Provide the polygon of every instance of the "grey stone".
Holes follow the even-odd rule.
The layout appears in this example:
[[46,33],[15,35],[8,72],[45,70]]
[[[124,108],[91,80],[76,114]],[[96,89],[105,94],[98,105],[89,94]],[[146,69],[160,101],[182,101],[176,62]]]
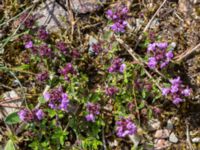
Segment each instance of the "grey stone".
[[177,143],[178,141],[178,139],[174,133],[175,132],[172,132],[169,137],[169,141],[173,143]]
[[149,121],[148,124],[148,130],[150,131],[154,131],[159,129],[161,125],[160,121],[157,119],[153,119]]
[[164,139],[169,137],[169,130],[165,129],[161,130],[157,130],[154,136],[156,138],[160,139]]
[[196,137],[192,139],[192,142],[195,143],[200,143],[200,137]]
[[173,128],[173,124],[171,120],[168,120],[167,123],[167,127],[165,127],[169,130],[172,130]]
[[[88,13],[89,12],[93,12],[101,8],[103,3],[104,3],[108,0],[70,0],[69,3],[70,1],[70,5],[69,5],[75,13],[82,14]],[[66,4],[67,6],[68,4],[68,0]]]
[[56,31],[61,28],[66,28],[66,23],[63,22],[61,18],[67,18],[67,11],[59,4],[54,0],[48,0],[44,2],[43,2],[34,13],[34,14],[41,15],[42,17],[38,19],[38,25],[46,25],[48,30],[51,32],[52,31]]

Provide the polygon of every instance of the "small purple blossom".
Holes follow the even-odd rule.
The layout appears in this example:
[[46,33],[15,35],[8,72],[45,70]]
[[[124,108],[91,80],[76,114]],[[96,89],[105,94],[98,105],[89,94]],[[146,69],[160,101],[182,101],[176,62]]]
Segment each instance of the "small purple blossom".
[[71,63],[67,63],[64,68],[62,68],[58,70],[60,74],[64,76],[64,77],[68,79],[68,74],[76,74],[76,72],[72,64]]
[[167,96],[172,99],[172,102],[176,105],[181,104],[179,103],[183,102],[184,97],[187,97],[191,95],[191,89],[190,89],[184,85],[183,85],[181,80],[180,77],[176,77],[178,78],[170,79],[171,86],[166,88],[162,88],[162,94],[163,96]]
[[40,46],[39,49],[39,55],[42,56],[47,57],[51,57],[52,55],[52,50],[47,46],[49,45],[44,44]]
[[155,57],[150,57],[148,63],[149,68],[154,69],[156,68],[157,62]]
[[187,88],[183,90],[182,93],[184,96],[190,96],[191,94],[191,89]]
[[161,49],[166,49],[168,47],[168,43],[166,42],[159,42],[161,43],[156,43],[156,46]]
[[181,103],[182,102],[184,101],[180,98],[176,98],[173,100],[173,104],[177,105]]
[[29,41],[25,43],[25,48],[28,49],[33,47],[33,42],[31,41]]
[[95,120],[95,116],[100,114],[100,105],[99,104],[95,104],[90,102],[88,102],[86,106],[87,110],[87,112],[90,114],[86,115],[86,119],[87,121],[91,121],[94,122]]
[[46,27],[43,26],[39,28],[38,31],[38,38],[41,40],[47,40],[48,39],[48,35],[49,35],[47,31],[46,32]]
[[106,88],[106,94],[110,96],[112,96],[116,94],[119,90],[115,87],[110,87]]
[[49,75],[47,71],[43,71],[45,72],[39,73],[36,75],[36,79],[41,82],[43,82],[49,79]]
[[115,9],[109,9],[106,13],[107,18],[111,20],[113,21],[111,22],[113,22],[111,26],[110,26],[113,31],[116,32],[125,32],[125,27],[126,29],[127,24],[126,20],[128,16],[127,13],[128,15],[128,8],[125,6],[116,6]]
[[95,116],[93,114],[89,114],[85,116],[85,117],[88,122],[95,122]]
[[68,111],[67,110],[69,103],[68,95],[66,93],[62,93],[62,98],[60,106],[60,109],[64,111]]
[[63,93],[63,89],[61,87],[53,89],[48,92],[44,93],[44,97],[47,102],[48,102],[48,106],[53,109],[59,109],[63,111],[67,111],[68,106],[69,102],[68,96],[64,91]]
[[26,28],[32,29],[31,28],[35,25],[36,19],[37,21],[36,15],[30,15],[27,13],[25,13],[20,16],[20,20]]
[[174,56],[172,51],[170,51],[166,53],[167,60],[168,58],[169,60],[173,58]]
[[170,88],[162,88],[162,94],[163,96],[167,96],[169,94],[170,90]]
[[123,73],[126,67],[126,64],[121,64],[119,71],[121,73]]
[[123,73],[125,69],[126,65],[122,62],[122,59],[118,58],[117,58],[113,60],[112,64],[109,68],[108,71],[111,73],[118,72]]
[[96,55],[97,55],[103,50],[102,47],[101,43],[99,42],[97,43],[92,44],[92,50],[95,54]]
[[38,109],[35,113],[36,116],[38,120],[42,120],[44,116],[44,113],[42,109]]
[[116,122],[116,128],[117,136],[120,137],[126,137],[128,135],[132,135],[137,133],[137,128],[133,122],[132,123],[131,119],[122,118],[122,119]]
[[27,109],[23,109],[19,111],[18,114],[21,121],[29,122],[29,121],[33,120],[33,116],[32,112]]
[[64,42],[60,41],[58,43],[57,41],[56,47],[64,54],[66,54],[68,50],[67,46]]
[[168,43],[166,42],[153,42],[155,43],[150,43],[147,48],[147,52],[150,56],[148,60],[148,64],[149,68],[154,69],[156,69],[158,66],[161,70],[162,69],[168,65],[170,61],[174,56],[173,52],[171,51],[173,50],[168,51],[167,48],[168,50]]

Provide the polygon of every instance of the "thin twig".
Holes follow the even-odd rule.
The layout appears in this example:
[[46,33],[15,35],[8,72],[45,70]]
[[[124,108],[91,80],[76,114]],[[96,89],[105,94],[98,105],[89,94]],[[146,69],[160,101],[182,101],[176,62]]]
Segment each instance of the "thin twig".
[[122,45],[123,45],[123,46],[133,58],[135,60],[142,66],[143,66],[145,73],[154,83],[160,90],[161,92],[162,89],[159,84],[152,76],[145,68],[145,66],[143,62],[142,60],[141,62],[141,58],[137,58],[137,53],[136,55],[132,48],[130,48],[126,43],[125,45],[124,41],[116,36],[115,35],[116,40]]
[[25,107],[15,106],[3,104],[0,104],[0,107],[6,107],[10,108],[21,109]]
[[143,33],[144,33],[148,30],[151,25],[153,21],[156,16],[156,14],[157,16],[159,12],[162,7],[163,7],[167,0],[164,0],[163,2],[154,14],[145,27],[142,33],[137,40],[137,42],[134,48],[134,50],[135,50],[142,39],[143,35]]
[[177,61],[181,61],[187,57],[192,53],[198,49],[199,47],[200,49],[200,43],[198,44],[194,47],[188,50],[177,57],[174,59]]
[[15,16],[6,21],[1,24],[0,23],[0,27],[5,24],[6,24],[20,16],[25,12],[32,8],[34,5],[32,5],[30,6]]
[[190,149],[190,150],[194,150],[193,146],[192,145],[190,140],[189,129],[189,125],[187,121],[186,122],[186,139],[187,137],[186,141]]

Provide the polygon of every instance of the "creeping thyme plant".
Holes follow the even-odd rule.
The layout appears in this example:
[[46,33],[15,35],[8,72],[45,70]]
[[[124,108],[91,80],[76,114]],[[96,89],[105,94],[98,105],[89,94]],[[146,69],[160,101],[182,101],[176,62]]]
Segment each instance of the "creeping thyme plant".
[[[107,27],[99,35],[99,37],[92,37],[94,42],[88,42],[88,47],[84,48],[76,47],[65,38],[57,37],[48,31],[45,26],[37,26],[37,15],[30,15],[23,24],[22,30],[28,31],[17,42],[27,54],[24,63],[35,71],[34,79],[38,87],[37,91],[40,93],[37,99],[38,101],[31,104],[29,102],[27,107],[19,110],[18,115],[23,125],[21,133],[25,138],[21,140],[26,143],[27,149],[42,150],[70,149],[97,150],[103,147],[109,147],[108,141],[117,138],[121,142],[135,136],[141,136],[146,130],[144,126],[148,119],[155,117],[161,114],[162,107],[160,103],[167,103],[178,109],[185,100],[191,95],[192,89],[187,85],[181,81],[181,77],[177,76],[170,76],[165,70],[173,64],[174,51],[177,50],[170,44],[174,41],[166,41],[162,40],[152,41],[147,38],[144,45],[145,53],[141,56],[136,53],[132,53],[139,59],[136,60],[129,55],[126,47],[115,39],[119,38],[128,31],[129,8],[125,5],[119,5],[105,11],[105,18],[108,22]],[[21,19],[26,18],[26,14],[19,18]],[[158,75],[164,73],[166,78]],[[134,147],[133,143],[130,147]]]

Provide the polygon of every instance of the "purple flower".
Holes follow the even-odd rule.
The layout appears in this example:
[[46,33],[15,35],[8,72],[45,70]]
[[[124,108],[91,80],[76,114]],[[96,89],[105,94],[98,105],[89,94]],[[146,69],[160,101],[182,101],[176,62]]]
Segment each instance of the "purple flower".
[[112,96],[116,94],[119,90],[115,87],[110,87],[106,88],[106,94],[110,96]]
[[28,111],[24,109],[23,109],[18,112],[18,113],[20,120],[25,121],[28,113]]
[[95,43],[93,44],[92,45],[92,50],[95,54],[96,55],[97,55],[103,50],[101,44],[102,43]]
[[166,49],[168,47],[168,43],[166,42],[159,42],[161,43],[155,43],[157,44],[155,45],[161,49]]
[[99,104],[95,104],[90,102],[88,102],[86,106],[87,110],[89,114],[87,116],[86,114],[86,119],[87,121],[91,121],[94,122],[95,120],[95,115],[99,115],[100,113],[100,105]]
[[64,76],[66,76],[70,73],[71,74],[75,74],[76,72],[74,69],[72,64],[71,63],[67,63],[64,68],[60,69],[59,72],[61,74]]
[[149,68],[154,69],[156,68],[157,62],[155,58],[156,57],[150,57],[148,63]]
[[180,77],[176,77],[178,78],[172,79],[171,78],[170,82],[172,85],[181,84],[182,82],[180,79]]
[[47,91],[44,95],[45,100],[48,101],[48,106],[53,109],[59,109],[63,111],[67,111],[67,109],[69,102],[68,95],[65,93],[64,93],[62,88],[61,87],[53,89],[48,92]]
[[122,64],[120,67],[119,72],[122,73],[123,73],[126,67],[126,64]]
[[179,85],[177,83],[176,85],[172,85],[171,88],[171,93],[177,93],[179,90]]
[[108,70],[110,73],[117,72],[123,73],[126,66],[126,65],[122,63],[122,59],[118,58],[117,58],[113,60],[112,64],[109,68]]
[[173,104],[177,105],[181,103],[182,102],[184,101],[180,98],[176,98],[173,100]]
[[183,85],[181,80],[180,77],[176,77],[178,78],[170,79],[171,86],[169,87],[171,88],[162,88],[162,92],[165,97],[166,95],[170,98],[174,100],[172,100],[175,105],[177,105],[181,102],[183,101],[184,95],[185,97],[190,95],[191,93],[191,88],[190,90],[187,86],[186,88],[185,85]]
[[93,114],[89,114],[85,116],[86,120],[89,122],[94,122],[95,120],[95,116]]
[[56,44],[56,45],[59,50],[64,54],[66,54],[68,50],[67,45],[63,42],[61,41]]
[[120,137],[126,137],[127,135],[131,135],[136,134],[137,130],[137,128],[133,122],[132,123],[131,119],[127,119],[123,118],[122,119],[116,122],[116,126],[117,136]]
[[162,94],[163,96],[167,96],[168,93],[169,95],[170,89],[171,88],[162,88]]
[[33,47],[33,42],[32,41],[28,41],[27,43],[26,41],[25,48],[28,49]]
[[39,39],[44,40],[48,39],[48,32],[46,31],[46,27],[43,26],[39,28],[38,31],[38,35]]
[[155,51],[156,47],[156,43],[151,43],[153,44],[149,44],[147,50],[148,52],[153,51]]
[[50,93],[49,92],[45,92],[43,95],[45,100],[48,101],[50,100]]
[[123,21],[124,22],[121,21],[117,21],[119,22],[115,22],[115,23],[111,25],[111,29],[115,32],[125,32],[125,29],[127,25],[127,22]]
[[127,17],[128,12],[128,8],[125,6],[116,6],[115,9],[112,10],[110,9],[106,12],[107,18],[112,20],[112,22],[113,22],[111,26],[110,25],[111,29],[115,32],[125,32],[125,29],[127,25],[127,22],[125,20]]
[[30,15],[27,13],[25,13],[21,15],[20,18],[20,22],[22,22],[25,27],[30,29],[31,28],[33,27],[35,23],[37,18],[36,17],[35,15]]
[[62,98],[61,102],[60,107],[61,110],[66,111],[69,103],[68,95],[66,93],[62,93]]
[[35,113],[36,116],[38,120],[42,120],[44,116],[44,111],[43,113],[42,109],[38,109]]
[[169,62],[167,61],[166,61],[162,63],[161,62],[160,67],[161,69],[167,66]]
[[49,49],[48,45],[44,44],[45,45],[41,45],[39,49],[39,52],[40,56],[49,57],[53,56],[52,55],[52,52],[50,48]]
[[47,71],[43,71],[45,72],[39,73],[36,75],[36,79],[41,82],[43,82],[49,79],[49,75]]
[[21,121],[29,122],[29,121],[33,120],[33,116],[32,112],[27,109],[23,109],[19,111],[18,114]]
[[172,51],[170,51],[166,53],[166,55],[167,59],[171,60],[174,56]]
[[113,12],[110,8],[106,13],[106,14],[109,19],[112,19],[113,17]]
[[183,90],[182,93],[184,96],[190,96],[191,94],[191,89],[187,88]]
[[151,57],[149,59],[148,65],[151,69],[155,69],[156,67],[160,67],[160,69],[164,68],[165,67],[169,64],[170,61],[173,57],[174,56],[172,51],[167,52],[168,43],[164,42],[159,42],[161,43],[156,42],[154,43],[150,43],[147,48],[147,52]]

